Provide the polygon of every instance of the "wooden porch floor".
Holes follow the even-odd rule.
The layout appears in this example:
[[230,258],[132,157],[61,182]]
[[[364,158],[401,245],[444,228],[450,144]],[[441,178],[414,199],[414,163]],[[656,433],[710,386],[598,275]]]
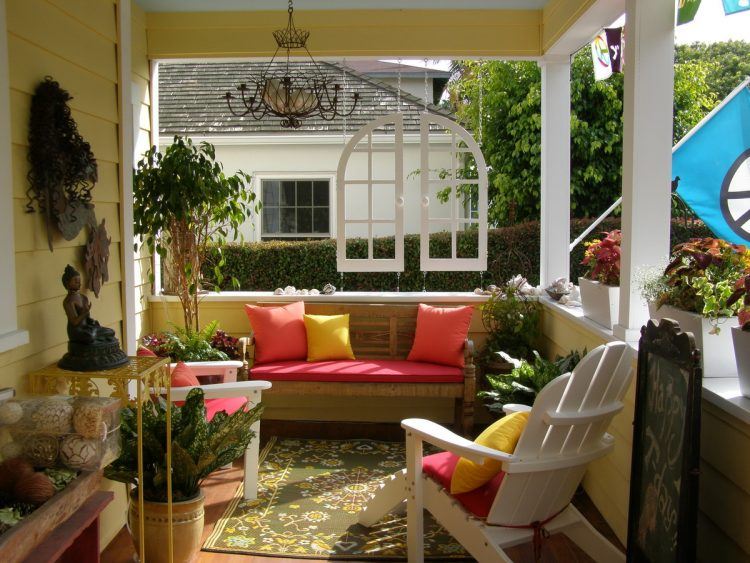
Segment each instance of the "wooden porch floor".
[[[223,514],[237,487],[242,478],[241,461],[237,461],[232,469],[217,471],[204,482],[203,489],[205,496],[205,519],[204,540],[210,535],[215,524]],[[351,435],[384,439],[395,439],[401,429],[396,426],[387,429],[380,425],[372,425],[368,431],[362,431],[361,427],[352,434],[346,431],[347,425],[328,425],[308,424],[303,428],[285,423],[267,425],[265,421],[261,434],[267,437],[273,435],[305,437],[310,434],[319,438],[342,438]],[[561,534],[550,537],[544,544],[542,558],[543,563],[588,563],[593,561],[574,544]],[[300,563],[304,561],[311,563],[318,563],[325,560],[282,558],[205,552],[201,551],[195,559],[196,563]],[[128,531],[124,527],[102,554],[102,563],[131,563],[136,560],[133,545]],[[594,526],[620,549],[624,549],[606,522],[584,492],[575,497],[573,503]],[[515,563],[534,563],[532,547],[528,544],[505,550]]]

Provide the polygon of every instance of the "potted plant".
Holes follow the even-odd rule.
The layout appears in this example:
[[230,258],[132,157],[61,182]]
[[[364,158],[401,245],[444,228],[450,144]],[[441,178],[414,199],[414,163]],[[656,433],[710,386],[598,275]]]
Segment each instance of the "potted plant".
[[649,303],[650,316],[655,319],[670,318],[678,322],[682,330],[693,333],[697,347],[701,350],[704,377],[725,377],[734,375],[736,367],[732,352],[732,340],[728,328],[738,326],[737,313],[740,308],[739,301],[729,302],[737,281],[750,273],[750,253],[744,246],[732,244],[720,239],[710,238],[695,239],[676,245],[673,249],[670,262],[660,277],[644,284],[643,293]]
[[538,301],[526,293],[530,288],[525,279],[520,276],[516,276],[507,282],[505,286],[498,288],[490,286],[492,290],[489,299],[481,307],[481,316],[483,324],[488,333],[486,344],[480,356],[480,360],[484,368],[492,371],[499,361],[496,352],[504,352],[513,357],[524,358],[531,358],[540,325],[540,311]]
[[602,233],[603,237],[586,243],[586,249],[582,265],[586,266],[586,272],[579,280],[582,307],[584,316],[611,330],[618,320],[619,316],[619,298],[621,243],[621,230],[616,229],[610,232]]
[[[260,418],[263,408],[260,404],[248,410],[241,409],[230,415],[220,412],[207,422],[203,391],[199,387],[190,391],[183,406],[170,405],[172,425],[172,481],[174,561],[189,561],[200,548],[204,516],[201,483],[209,474],[241,456],[255,435],[250,426]],[[121,455],[103,472],[107,478],[135,486],[130,495],[129,527],[136,549],[140,549],[139,537],[137,487],[143,487],[145,528],[145,557],[147,561],[166,562],[168,532],[165,521],[167,512],[166,465],[166,402],[161,398],[154,402],[146,402],[142,407],[143,482],[138,483],[138,465],[137,406],[127,406],[121,413]]]
[[[255,194],[249,188],[250,176],[241,171],[234,175],[224,175],[221,163],[215,161],[215,148],[205,141],[196,146],[190,139],[174,136],[174,142],[161,154],[155,146],[150,148],[138,163],[133,179],[134,215],[134,232],[152,253],[158,254],[163,260],[164,277],[169,288],[176,293],[182,306],[185,331],[199,331],[198,307],[200,291],[207,289],[201,272],[210,246],[215,254],[228,239],[238,239],[239,227],[259,209]],[[218,289],[224,280],[221,270],[224,261],[218,256],[213,271]],[[238,282],[233,279],[233,285],[238,286]]]
[[731,328],[740,389],[742,394],[746,397],[750,398],[750,274],[738,280],[735,286],[735,290],[726,303],[730,306],[742,300],[738,314],[738,326]]
[[490,388],[477,394],[481,398],[489,401],[486,405],[490,412],[502,415],[504,405],[512,403],[532,406],[538,392],[548,383],[560,375],[572,371],[586,353],[581,354],[575,350],[563,358],[558,356],[554,361],[544,360],[537,351],[533,351],[533,361],[519,360],[513,358],[504,353],[498,353],[504,360],[514,366],[510,373],[500,374],[489,374],[485,376]]

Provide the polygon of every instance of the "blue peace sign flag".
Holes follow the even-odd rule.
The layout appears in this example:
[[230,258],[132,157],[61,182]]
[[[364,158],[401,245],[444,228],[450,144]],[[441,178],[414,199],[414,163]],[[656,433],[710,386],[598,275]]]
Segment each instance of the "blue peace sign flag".
[[742,244],[750,243],[750,78],[731,93],[724,102],[706,117],[674,147],[672,161],[672,178],[679,177],[677,192],[683,199],[717,236],[731,242]]

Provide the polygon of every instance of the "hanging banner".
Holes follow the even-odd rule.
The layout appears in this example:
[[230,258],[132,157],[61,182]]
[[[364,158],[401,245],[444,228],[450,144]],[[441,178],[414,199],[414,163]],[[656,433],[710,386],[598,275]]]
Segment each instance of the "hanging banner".
[[743,11],[750,10],[750,0],[722,0],[724,8],[725,15],[729,15]]
[[598,81],[606,79],[611,76],[613,71],[607,39],[605,30],[602,30],[595,38],[591,44],[592,59],[593,63],[595,80]]
[[623,37],[623,28],[608,28],[604,30],[610,55],[611,67],[613,73],[622,73]]
[[750,79],[747,79],[674,147],[672,161],[672,178],[679,178],[677,192],[682,198],[718,237],[737,244],[748,244],[750,240]]
[[679,0],[677,20],[677,25],[681,25],[693,21],[702,0]]

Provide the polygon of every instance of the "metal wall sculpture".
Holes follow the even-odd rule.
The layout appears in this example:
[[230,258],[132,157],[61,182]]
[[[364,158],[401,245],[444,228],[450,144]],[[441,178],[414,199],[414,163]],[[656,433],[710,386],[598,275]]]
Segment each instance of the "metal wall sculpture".
[[28,160],[31,167],[27,177],[29,181],[27,212],[39,211],[45,215],[49,248],[52,252],[53,228],[57,228],[66,240],[73,240],[86,224],[96,225],[91,197],[91,191],[98,179],[97,164],[89,145],[78,132],[77,127],[67,103],[73,97],[48,75],[36,88],[31,103]]
[[88,279],[88,286],[93,292],[98,299],[102,285],[108,280],[108,270],[109,248],[111,241],[111,237],[109,237],[105,227],[105,220],[103,219],[98,227],[90,226],[90,238],[86,246],[85,261],[85,269]]

